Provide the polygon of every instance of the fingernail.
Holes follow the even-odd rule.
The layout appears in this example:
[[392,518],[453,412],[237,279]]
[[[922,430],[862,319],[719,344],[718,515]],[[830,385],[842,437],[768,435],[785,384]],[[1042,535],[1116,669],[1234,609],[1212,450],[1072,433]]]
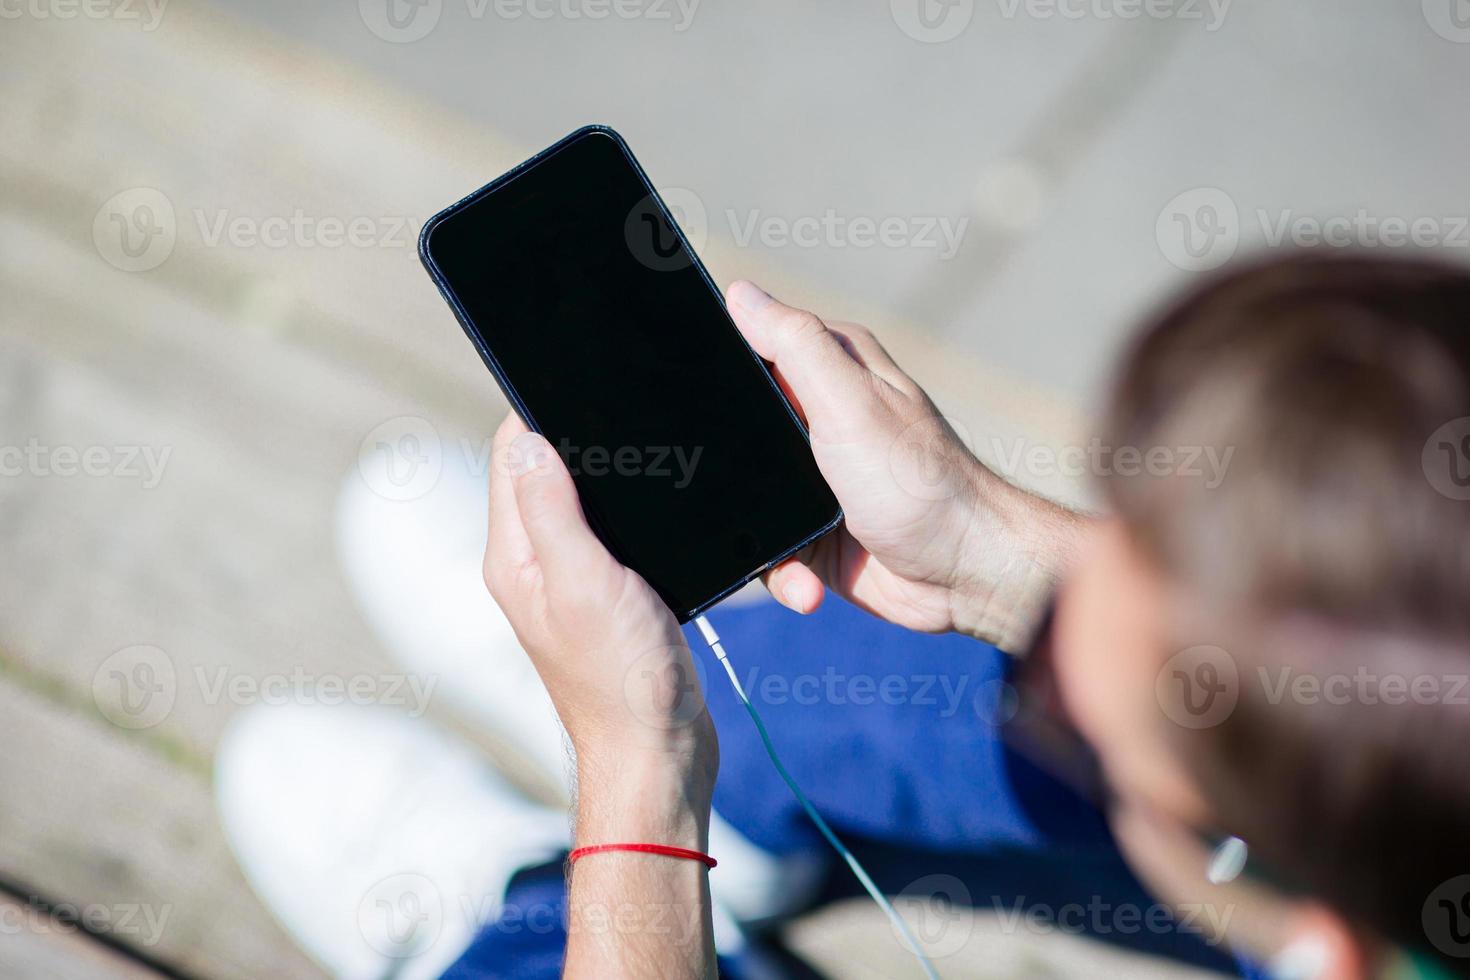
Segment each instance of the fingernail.
[[756,312],[773,302],[772,297],[753,283],[745,280],[740,280],[733,284],[730,293],[732,302],[750,312]]
[[782,593],[788,607],[799,612],[804,610],[804,605],[800,596],[800,592],[795,583],[788,583],[783,589]]
[[527,432],[520,435],[514,440],[509,448],[507,463],[511,475],[518,477],[543,467],[549,460],[550,446],[540,434],[533,432]]

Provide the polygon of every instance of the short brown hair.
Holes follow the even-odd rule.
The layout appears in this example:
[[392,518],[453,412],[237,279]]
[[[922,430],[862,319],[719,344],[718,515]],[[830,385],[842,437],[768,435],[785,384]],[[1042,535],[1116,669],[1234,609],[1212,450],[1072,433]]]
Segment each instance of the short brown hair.
[[1446,696],[1433,703],[1293,704],[1272,699],[1252,678],[1283,666],[1309,673],[1455,677],[1470,674],[1470,502],[1437,488],[1425,446],[1442,427],[1470,416],[1470,273],[1433,259],[1309,253],[1243,265],[1186,294],[1152,321],[1126,358],[1108,411],[1106,441],[1111,447],[1211,447],[1230,464],[1218,486],[1174,475],[1111,476],[1106,495],[1146,555],[1202,609],[1203,636],[1177,636],[1180,646],[1211,642],[1227,649],[1240,666],[1240,702],[1221,724],[1201,732],[1177,731],[1180,747],[1226,831],[1243,836],[1262,860],[1359,923],[1408,948],[1433,951],[1420,917],[1426,900],[1445,879],[1470,872],[1470,709]]

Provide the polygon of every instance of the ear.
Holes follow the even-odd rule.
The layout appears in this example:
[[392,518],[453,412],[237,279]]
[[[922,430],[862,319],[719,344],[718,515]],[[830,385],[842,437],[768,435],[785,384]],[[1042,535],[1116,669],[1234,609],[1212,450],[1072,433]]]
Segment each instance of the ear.
[[1308,902],[1296,906],[1291,913],[1286,942],[1268,964],[1267,973],[1276,980],[1374,980],[1381,951],[1381,944],[1351,927],[1341,915],[1324,905]]

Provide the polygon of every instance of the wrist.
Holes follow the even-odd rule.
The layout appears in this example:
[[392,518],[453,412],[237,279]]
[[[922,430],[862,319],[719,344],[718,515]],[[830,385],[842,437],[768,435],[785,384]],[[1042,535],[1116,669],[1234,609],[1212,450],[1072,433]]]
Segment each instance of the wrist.
[[950,611],[955,630],[979,638],[1013,654],[1022,651],[1035,633],[1091,519],[1009,484],[977,460],[966,493],[960,501],[954,568],[949,584]]
[[712,797],[719,755],[711,740],[708,748],[702,746],[690,753],[637,752],[578,755],[575,838],[579,845],[624,842],[657,843],[707,852]]
[[[708,866],[703,861],[667,855],[610,850],[581,858],[571,872],[568,899],[568,940],[564,975],[570,977],[715,976]],[[718,759],[713,739],[693,755],[642,750],[579,756],[574,847],[629,843],[656,844],[709,854],[710,802]]]

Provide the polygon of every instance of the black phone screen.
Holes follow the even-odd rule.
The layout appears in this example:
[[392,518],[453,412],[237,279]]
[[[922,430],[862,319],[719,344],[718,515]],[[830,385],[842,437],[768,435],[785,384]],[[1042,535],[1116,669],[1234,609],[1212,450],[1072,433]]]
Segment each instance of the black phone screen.
[[422,238],[421,255],[484,358],[529,426],[543,433],[569,466],[590,523],[615,557],[644,577],[682,621],[836,524],[841,512],[814,461],[805,433],[764,366],[738,333],[711,281],[673,226],[621,138],[599,127],[577,132],[429,222]]

